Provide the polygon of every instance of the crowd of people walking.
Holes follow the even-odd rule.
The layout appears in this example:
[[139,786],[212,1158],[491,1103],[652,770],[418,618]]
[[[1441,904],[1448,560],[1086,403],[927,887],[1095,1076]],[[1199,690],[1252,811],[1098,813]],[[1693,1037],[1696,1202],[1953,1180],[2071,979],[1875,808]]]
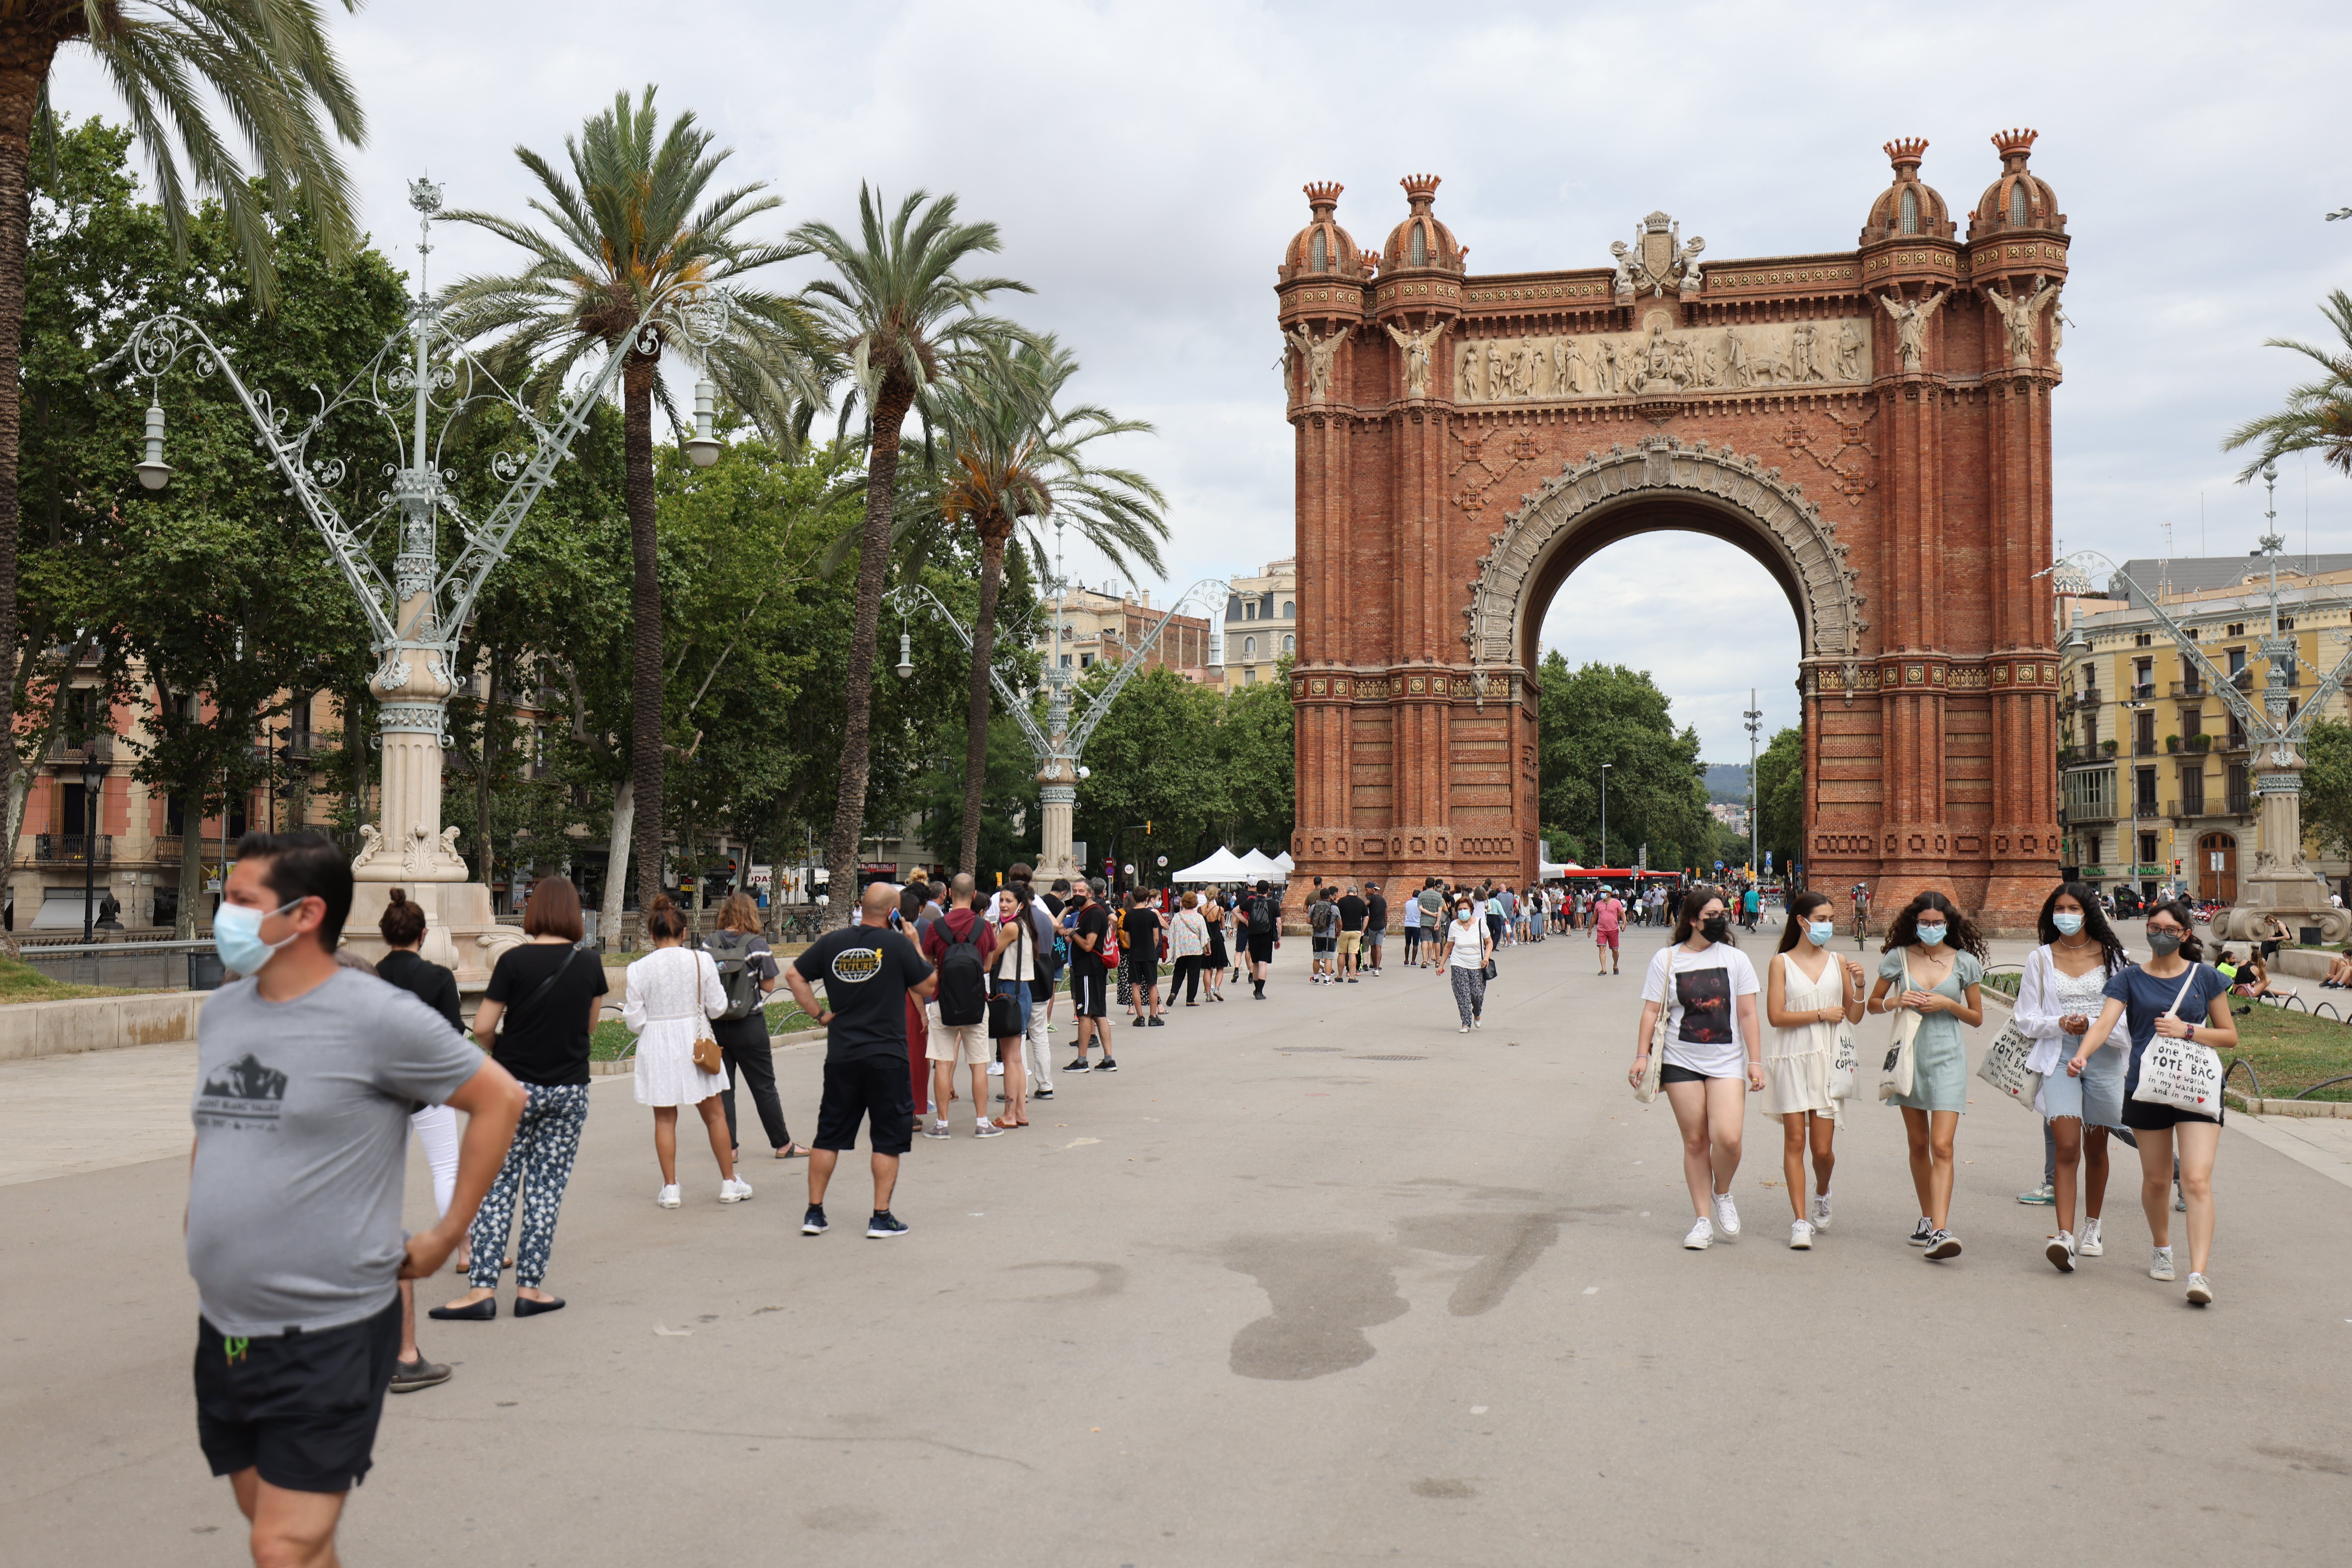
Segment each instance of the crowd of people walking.
[[[1696,1251],[1742,1234],[1731,1181],[1739,1164],[1748,1094],[1783,1126],[1783,1173],[1792,1211],[1789,1247],[1808,1251],[1833,1222],[1832,1183],[1845,1105],[1875,1079],[1876,1098],[1901,1111],[1918,1217],[1907,1240],[1938,1264],[1963,1253],[1952,1215],[1957,1133],[1971,1096],[1964,1032],[1983,1023],[1987,945],[1967,914],[1938,890],[1920,891],[1889,922],[1866,993],[1863,964],[1832,952],[1836,911],[1822,893],[1796,894],[1765,978],[1735,942],[1746,910],[1714,888],[1696,887],[1681,898],[1670,941],[1649,962],[1629,1079],[1639,1093],[1665,1095],[1677,1123],[1694,1219],[1683,1245]],[[1978,1076],[1992,1082],[1984,1098],[2014,1098],[2042,1119],[2051,1151],[2055,1226],[2041,1251],[2062,1274],[2105,1252],[2102,1226],[2111,1138],[2136,1145],[2152,1247],[2148,1276],[2163,1282],[2178,1278],[2170,1226],[2175,1211],[2187,1214],[2189,1303],[2212,1302],[2213,1170],[2222,1120],[2218,1053],[2237,1045],[2229,977],[2205,963],[2190,910],[2167,899],[2147,910],[2147,957],[2134,963],[2111,928],[2094,889],[2069,881],[2047,895],[2004,1036]],[[1889,1044],[1864,1049],[1853,1030],[1871,1015],[1889,1018]]]

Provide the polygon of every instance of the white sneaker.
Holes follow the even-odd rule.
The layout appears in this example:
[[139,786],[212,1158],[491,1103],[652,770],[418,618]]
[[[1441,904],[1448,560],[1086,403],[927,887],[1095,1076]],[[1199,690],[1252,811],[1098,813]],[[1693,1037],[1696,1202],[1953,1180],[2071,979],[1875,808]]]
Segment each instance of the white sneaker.
[[1714,1224],[1725,1238],[1738,1238],[1741,1230],[1740,1223],[1732,1194],[1726,1193],[1714,1195]]
[[680,1207],[679,1187],[676,1183],[663,1186],[659,1191],[656,1199],[657,1206],[667,1209],[676,1209]]
[[1806,1220],[1796,1220],[1792,1224],[1789,1245],[1791,1249],[1804,1250],[1811,1249],[1813,1244],[1814,1226]]
[[2190,1304],[2202,1307],[2210,1304],[2214,1298],[2210,1282],[2205,1275],[2193,1271],[2189,1274],[2186,1293],[2186,1300]]
[[1815,1231],[1824,1231],[1832,1226],[1832,1207],[1831,1195],[1827,1193],[1818,1193],[1812,1198],[1810,1223]]
[[2169,1247],[2153,1248],[2151,1264],[2148,1272],[2150,1278],[2157,1280],[2169,1282],[2176,1278],[2172,1250]]
[[2061,1272],[2074,1272],[2076,1243],[2071,1233],[2061,1232],[2048,1239],[2045,1248],[2045,1257]]
[[722,1180],[718,1201],[723,1204],[741,1202],[751,1197],[753,1194],[751,1184],[740,1179]]
[[1710,1247],[1713,1239],[1713,1231],[1710,1220],[1703,1217],[1696,1220],[1691,1229],[1686,1235],[1683,1245],[1686,1249],[1704,1250]]
[[1004,1069],[1003,1061],[999,1060],[989,1064],[989,1077],[1003,1078]]
[[2084,1222],[2084,1228],[2077,1241],[2077,1255],[2086,1258],[2096,1258],[2104,1255],[2104,1247],[2101,1237],[2101,1218],[2090,1217]]

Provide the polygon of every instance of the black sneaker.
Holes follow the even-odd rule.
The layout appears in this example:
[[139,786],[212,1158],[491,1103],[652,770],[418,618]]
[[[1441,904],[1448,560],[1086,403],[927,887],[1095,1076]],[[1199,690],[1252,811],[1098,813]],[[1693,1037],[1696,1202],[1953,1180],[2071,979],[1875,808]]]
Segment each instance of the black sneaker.
[[1360,984],[1360,979],[1353,975],[1347,977],[1346,984]]
[[804,1235],[813,1236],[824,1234],[829,1227],[822,1205],[810,1205],[804,1214],[802,1228]]
[[906,1234],[908,1228],[904,1223],[898,1220],[888,1210],[876,1212],[871,1217],[866,1234],[868,1238],[887,1238]]
[[1094,1070],[1100,1072],[1115,1072],[1118,1070],[1118,1065],[1113,1058],[1106,1056],[1098,1059]]
[[1945,1260],[1960,1255],[1962,1248],[1960,1241],[1948,1231],[1939,1229],[1933,1232],[1928,1241],[1925,1256],[1931,1260]]
[[1044,1100],[1049,1100],[1055,1099],[1055,1092],[1050,1089],[1041,1089],[1034,1091],[1029,1098]]
[[1929,1221],[1923,1216],[1919,1220],[1914,1231],[1907,1239],[1910,1245],[1923,1247],[1927,1247],[1937,1233]]
[[1130,1026],[1143,1026],[1146,1021],[1144,1017],[1139,1015],[1130,1019]]
[[1066,1065],[1063,1071],[1067,1074],[1081,1074],[1096,1070],[1087,1059],[1081,1057]]
[[396,1362],[394,1374],[390,1384],[390,1393],[404,1394],[439,1384],[448,1380],[451,1374],[451,1366],[425,1360],[421,1354],[416,1362]]
[[1148,1018],[1148,1026],[1153,1027],[1165,1026],[1165,1018],[1156,1015]]

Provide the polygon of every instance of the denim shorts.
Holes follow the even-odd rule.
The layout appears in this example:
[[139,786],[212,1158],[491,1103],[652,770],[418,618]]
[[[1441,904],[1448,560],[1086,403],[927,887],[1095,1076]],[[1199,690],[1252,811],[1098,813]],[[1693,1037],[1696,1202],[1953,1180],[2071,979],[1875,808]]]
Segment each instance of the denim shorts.
[[2126,1062],[2123,1046],[2107,1044],[2091,1054],[2079,1079],[2067,1076],[2063,1057],[2055,1072],[2045,1077],[2041,1096],[2045,1113],[2052,1118],[2074,1117],[2087,1124],[2115,1128],[2124,1127],[2123,1110]]

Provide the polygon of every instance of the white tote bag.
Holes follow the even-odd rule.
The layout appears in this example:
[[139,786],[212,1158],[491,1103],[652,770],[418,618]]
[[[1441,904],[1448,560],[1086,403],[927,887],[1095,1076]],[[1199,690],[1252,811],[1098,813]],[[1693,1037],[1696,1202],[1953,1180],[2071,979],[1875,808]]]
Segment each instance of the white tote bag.
[[[2175,1039],[2158,1035],[2152,1038],[2142,1053],[2137,1083],[2132,1095],[2133,1100],[2220,1118],[2223,1068],[2214,1049],[2186,1038]],[[2167,1016],[2177,1016],[2196,978],[2197,966],[2192,964]]]
[[[2041,1089],[2044,1075],[2028,1069],[2026,1064],[2038,1045],[2036,1039],[2021,1028],[2013,1019],[1986,1051],[1977,1076],[2011,1101],[2032,1110]],[[2046,953],[2038,949],[2029,962],[2049,963]]]
[[[1895,1006],[1889,1047],[1883,1062],[1877,1090],[1877,1098],[1883,1102],[1911,1095],[1914,1088],[1914,1044],[1921,1016],[1908,1007]],[[1908,973],[1906,959],[1903,965],[1898,996],[1913,988]]]
[[1858,1065],[1858,1055],[1853,1026],[1842,1020],[1837,1029],[1830,1067],[1828,1090],[1832,1100],[1850,1100],[1854,1092]]
[[[1643,1104],[1653,1103],[1660,1091],[1664,1054],[1668,1033],[1667,1025],[1671,1004],[1662,1002],[1649,1038],[1647,1061],[1642,1080],[1635,1089],[1637,1100]],[[1670,959],[1668,978],[1670,988],[1673,981]]]

